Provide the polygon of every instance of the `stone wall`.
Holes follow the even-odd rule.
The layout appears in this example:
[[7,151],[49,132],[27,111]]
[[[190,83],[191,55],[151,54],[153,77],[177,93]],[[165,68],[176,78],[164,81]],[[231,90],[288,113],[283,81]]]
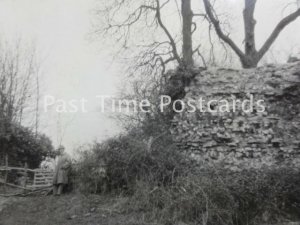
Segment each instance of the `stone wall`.
[[[174,138],[180,149],[200,161],[206,161],[210,163],[224,163],[224,166],[234,169],[249,167],[259,168],[265,166],[288,164],[293,165],[300,165],[300,62],[281,65],[271,65],[255,69],[240,70],[222,69],[214,69],[198,72],[194,79],[185,90],[186,94],[183,100],[187,106],[187,101],[197,101],[201,98],[207,101],[212,99],[227,100],[230,104],[230,112],[221,112],[217,110],[224,104],[217,103],[209,108],[219,112],[201,112],[198,103],[196,112],[188,112],[189,107],[185,107],[183,111],[174,117],[172,131]],[[233,102],[243,101],[251,98],[252,95],[254,103],[262,99],[266,109],[262,113],[262,108],[258,109],[257,105],[253,105],[253,111],[244,112],[240,106],[234,106]]]

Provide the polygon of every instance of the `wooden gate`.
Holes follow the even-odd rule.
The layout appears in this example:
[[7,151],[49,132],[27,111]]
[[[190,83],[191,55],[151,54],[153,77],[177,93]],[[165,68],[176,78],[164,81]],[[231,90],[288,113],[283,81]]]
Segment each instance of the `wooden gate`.
[[[47,188],[52,186],[52,180],[54,173],[52,170],[34,169],[33,171],[32,169],[16,167],[2,166],[1,168],[0,166],[0,171],[4,171],[5,173],[4,177],[0,179],[0,183],[1,183],[8,186],[25,190],[35,190],[40,189]],[[7,177],[8,177],[8,173],[12,171],[16,171],[23,175],[17,180],[19,181],[17,184],[13,183],[9,183]]]
[[33,189],[46,187],[51,186],[52,186],[52,181],[54,173],[53,171],[37,169],[35,170],[34,171],[34,179],[32,187]]

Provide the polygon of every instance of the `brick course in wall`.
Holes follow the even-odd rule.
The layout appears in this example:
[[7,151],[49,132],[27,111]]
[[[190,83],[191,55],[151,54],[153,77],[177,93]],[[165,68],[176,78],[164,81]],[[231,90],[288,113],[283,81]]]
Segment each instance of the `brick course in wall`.
[[[186,104],[192,100],[196,101],[202,98],[206,100],[227,100],[230,105],[230,112],[200,112],[199,105],[196,112],[188,112],[188,107],[174,117],[172,131],[173,136],[180,149],[200,162],[205,161],[212,164],[221,163],[226,167],[233,169],[250,168],[259,168],[266,166],[289,164],[295,166],[300,166],[300,62],[281,65],[271,65],[254,69],[241,70],[223,69],[211,69],[204,71],[199,71],[191,83],[185,90],[186,94],[183,100]],[[255,105],[252,112],[244,112],[239,105],[233,113],[233,101],[243,101],[249,99],[252,95],[254,102],[261,100],[266,108],[264,112]],[[213,109],[217,109],[221,105],[215,104]]]

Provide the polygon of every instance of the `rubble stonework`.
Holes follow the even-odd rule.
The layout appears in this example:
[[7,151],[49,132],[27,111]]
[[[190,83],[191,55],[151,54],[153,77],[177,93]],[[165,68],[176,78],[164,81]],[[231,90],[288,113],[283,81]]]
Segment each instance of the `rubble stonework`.
[[204,160],[210,163],[224,163],[224,166],[234,169],[243,168],[259,168],[264,166],[281,165],[285,163],[291,165],[296,165],[300,166],[300,62],[296,62],[283,65],[270,65],[254,69],[241,70],[223,69],[212,69],[199,72],[190,84],[185,90],[186,94],[183,101],[186,102],[192,99],[196,100],[200,98],[213,99],[242,100],[246,99],[251,95],[257,100],[262,99],[266,108],[264,112],[260,112],[254,108],[252,112],[245,112],[239,109],[235,111],[211,113],[209,112],[200,112],[199,108],[194,112],[187,112],[186,108],[182,113],[178,113],[173,120],[172,134],[180,149],[200,161]]

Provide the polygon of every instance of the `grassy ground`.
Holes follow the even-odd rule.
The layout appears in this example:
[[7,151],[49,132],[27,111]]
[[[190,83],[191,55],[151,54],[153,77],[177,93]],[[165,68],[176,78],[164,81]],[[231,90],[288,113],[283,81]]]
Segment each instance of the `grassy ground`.
[[[35,197],[11,198],[8,204],[7,198],[5,206],[0,214],[0,225],[79,225],[151,225],[145,222],[142,214],[134,213],[127,214],[123,209],[125,198],[107,197],[93,195],[87,196],[73,194],[69,194],[58,197],[51,196]],[[0,203],[4,201],[4,199],[0,199]]]
[[[69,194],[58,197],[51,196],[29,197],[14,197],[6,198],[0,197],[0,225],[162,225],[157,223],[149,223],[145,222],[145,216],[142,212],[130,213],[126,212],[126,202],[129,201],[125,198],[108,196],[90,195],[86,196],[79,194]],[[276,223],[276,225],[300,225],[300,222],[294,223],[286,222],[288,223]],[[184,223],[169,223],[173,225],[188,225]],[[272,225],[268,223],[268,224],[260,223],[266,225]]]

